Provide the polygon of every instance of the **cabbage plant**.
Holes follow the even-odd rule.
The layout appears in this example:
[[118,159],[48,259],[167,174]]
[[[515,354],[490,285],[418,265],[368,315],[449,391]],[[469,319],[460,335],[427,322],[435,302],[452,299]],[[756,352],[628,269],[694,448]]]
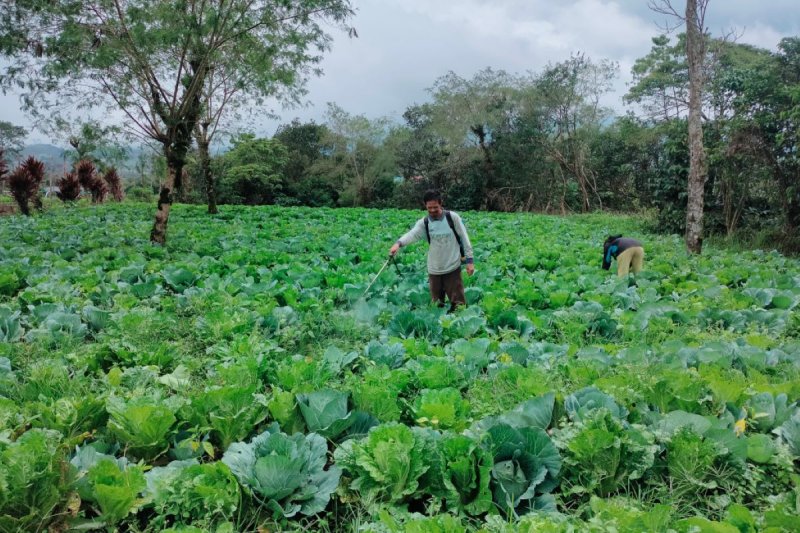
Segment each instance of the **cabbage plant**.
[[337,488],[341,474],[340,468],[334,465],[325,470],[327,458],[327,445],[324,438],[314,433],[306,435],[298,433],[290,436],[280,431],[278,424],[274,423],[262,433],[253,438],[249,443],[239,442],[232,444],[223,456],[222,462],[227,465],[247,492],[262,502],[277,515],[289,518],[299,514],[312,515],[323,511],[329,502],[331,493]]

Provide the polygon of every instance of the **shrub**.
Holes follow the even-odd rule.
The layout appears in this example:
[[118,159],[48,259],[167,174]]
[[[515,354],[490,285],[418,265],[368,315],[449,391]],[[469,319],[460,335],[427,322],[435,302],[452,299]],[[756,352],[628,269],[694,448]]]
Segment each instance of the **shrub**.
[[59,199],[65,202],[76,201],[80,197],[81,189],[80,183],[77,176],[73,171],[66,174],[56,182],[58,189],[56,193]]
[[44,177],[44,165],[40,162],[31,156],[27,159],[14,170],[8,178],[8,181],[11,193],[23,214],[30,215],[30,209],[29,204],[31,200],[37,209],[42,209],[41,199],[38,193],[40,185]]
[[93,162],[89,160],[80,160],[76,166],[76,172],[80,183],[83,188],[91,194],[92,198],[92,203],[102,203],[105,199],[109,189],[103,179],[97,176],[96,170]]
[[115,168],[114,167],[110,167],[103,176],[103,179],[108,186],[108,189],[112,197],[115,201],[120,202],[124,199],[124,191],[121,180]]

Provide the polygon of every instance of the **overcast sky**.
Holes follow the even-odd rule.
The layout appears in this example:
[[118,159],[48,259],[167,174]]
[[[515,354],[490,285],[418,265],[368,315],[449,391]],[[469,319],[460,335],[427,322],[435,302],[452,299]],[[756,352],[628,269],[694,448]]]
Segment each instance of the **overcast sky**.
[[[575,52],[582,52],[594,60],[605,58],[619,62],[620,74],[614,92],[603,102],[623,112],[621,98],[630,79],[630,70],[634,60],[649,53],[651,38],[661,33],[659,27],[667,18],[649,10],[644,0],[352,0],[357,12],[353,22],[359,37],[352,39],[333,29],[333,47],[322,63],[324,75],[308,83],[308,108],[278,110],[281,119],[257,121],[258,134],[272,135],[277,125],[294,119],[322,121],[327,102],[335,102],[349,112],[370,117],[389,116],[398,120],[408,105],[426,101],[434,80],[451,70],[462,77],[470,78],[479,70],[488,66],[513,73],[536,72],[549,63],[562,61]],[[740,36],[738,41],[774,50],[781,37],[800,35],[800,6],[798,0],[710,0],[706,24],[712,35],[720,35],[734,29]],[[25,121],[15,95],[0,96],[0,119],[23,125]],[[34,132],[29,137],[30,142],[45,142],[50,140]],[[684,0],[672,0],[683,10]]]

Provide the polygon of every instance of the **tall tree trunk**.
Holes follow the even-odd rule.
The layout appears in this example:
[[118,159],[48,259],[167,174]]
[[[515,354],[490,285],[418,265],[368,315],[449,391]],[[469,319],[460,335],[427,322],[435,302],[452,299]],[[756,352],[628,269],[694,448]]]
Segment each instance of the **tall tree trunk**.
[[[195,58],[189,60],[192,78],[184,82],[187,92],[185,99],[186,109],[179,106],[178,111],[172,114],[168,113],[163,105],[159,102],[156,109],[167,128],[162,142],[167,165],[167,173],[165,181],[161,185],[154,223],[150,237],[151,242],[163,245],[166,241],[166,235],[169,216],[176,188],[180,189],[182,175],[188,151],[192,143],[192,138],[201,110],[201,104],[199,88],[203,86],[203,82],[207,73],[206,66],[200,59]],[[203,57],[203,53],[199,53],[197,57]]]
[[702,248],[703,230],[704,190],[707,174],[706,154],[704,149],[701,116],[701,101],[703,81],[704,36],[698,21],[698,0],[687,0],[686,9],[686,25],[687,29],[686,50],[689,73],[689,100],[688,133],[690,160],[688,183],[688,197],[685,240],[688,252],[699,254]]
[[206,189],[208,212],[210,214],[217,214],[218,212],[216,201],[216,194],[214,180],[210,166],[209,148],[210,142],[208,138],[208,123],[202,122],[195,132],[201,171]]
[[177,178],[182,171],[183,164],[178,162],[174,156],[171,147],[165,144],[164,151],[167,163],[167,173],[166,178],[161,185],[158,199],[157,210],[153,227],[151,231],[150,240],[155,243],[164,245],[166,241],[167,226],[170,212],[174,197],[174,191]]
[[495,173],[494,163],[490,149],[486,142],[487,133],[483,125],[480,125],[471,127],[472,132],[479,138],[479,146],[484,156],[483,165],[485,174],[485,178],[481,183],[481,202],[480,209],[484,210],[490,207],[488,195],[488,190],[494,186],[495,181],[494,177]]
[[796,235],[800,230],[800,173],[797,168],[790,167],[786,170],[778,169],[777,171],[779,188],[782,198],[782,202],[785,219],[785,225],[787,233]]

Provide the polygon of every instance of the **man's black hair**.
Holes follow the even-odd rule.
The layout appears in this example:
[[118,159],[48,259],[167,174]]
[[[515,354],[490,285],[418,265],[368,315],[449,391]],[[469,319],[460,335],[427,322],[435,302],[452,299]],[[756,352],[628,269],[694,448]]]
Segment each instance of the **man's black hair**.
[[622,237],[624,235],[620,234],[618,235],[612,235],[607,238],[604,244],[610,244],[614,241]]
[[427,190],[423,196],[423,202],[426,203],[430,201],[438,201],[441,205],[442,201],[442,197],[441,193],[437,190]]

